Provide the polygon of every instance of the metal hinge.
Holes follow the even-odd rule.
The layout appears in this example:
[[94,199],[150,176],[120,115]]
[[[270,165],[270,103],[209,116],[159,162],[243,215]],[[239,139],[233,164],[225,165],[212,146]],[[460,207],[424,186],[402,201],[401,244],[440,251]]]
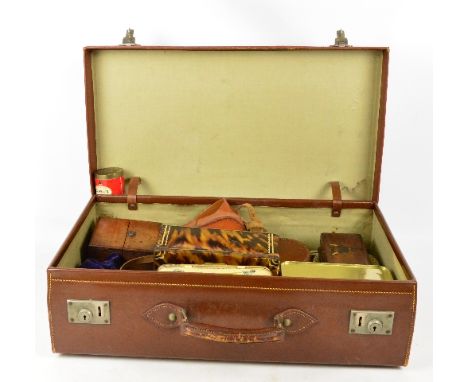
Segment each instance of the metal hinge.
[[345,35],[345,32],[341,29],[336,32],[335,44],[331,46],[338,47],[349,47],[348,40]]
[[122,40],[122,44],[121,45],[129,46],[133,46],[138,45],[135,40],[134,33],[134,29],[128,28],[126,32],[126,34]]

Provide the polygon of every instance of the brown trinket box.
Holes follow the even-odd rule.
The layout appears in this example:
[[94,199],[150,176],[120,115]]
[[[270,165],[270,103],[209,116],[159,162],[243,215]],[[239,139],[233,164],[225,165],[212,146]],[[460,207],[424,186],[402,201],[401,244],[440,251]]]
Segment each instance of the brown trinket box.
[[352,264],[362,264],[366,265],[369,264],[368,255],[363,241],[361,235],[357,234],[337,233],[322,233],[321,235],[319,251],[320,260],[323,262],[337,263]]
[[[378,206],[384,133],[389,49],[374,47],[166,47],[129,45],[84,48],[85,85],[91,198],[48,269],[48,303],[52,351],[59,353],[233,361],[396,366],[408,364],[416,310],[416,281]],[[222,196],[232,205],[251,203],[269,232],[305,243],[311,250],[318,249],[321,232],[351,232],[361,235],[368,250],[394,275],[394,280],[356,280],[269,276],[256,276],[120,270],[85,269],[79,268],[95,224],[102,217],[182,225],[204,210]],[[126,195],[96,195],[93,177],[96,168],[121,166],[132,179]]]

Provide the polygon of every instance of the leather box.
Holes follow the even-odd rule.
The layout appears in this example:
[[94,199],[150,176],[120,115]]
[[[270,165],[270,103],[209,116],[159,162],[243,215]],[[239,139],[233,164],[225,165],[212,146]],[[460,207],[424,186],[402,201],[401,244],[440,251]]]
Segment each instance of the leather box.
[[[408,363],[416,311],[416,281],[378,206],[384,131],[389,52],[388,48],[334,47],[192,47],[106,46],[84,48],[85,85],[91,198],[47,270],[49,319],[52,350],[58,353],[211,360],[352,365],[400,366]],[[187,222],[220,197],[226,197],[230,204],[252,203],[268,231],[306,243],[311,250],[318,249],[322,232],[360,233],[369,252],[393,273],[394,280],[386,281],[307,278],[278,276],[251,276],[88,269],[79,268],[85,248],[99,216],[158,222],[177,225]],[[125,196],[96,195],[92,175],[97,168],[121,166],[127,178],[133,178]]]

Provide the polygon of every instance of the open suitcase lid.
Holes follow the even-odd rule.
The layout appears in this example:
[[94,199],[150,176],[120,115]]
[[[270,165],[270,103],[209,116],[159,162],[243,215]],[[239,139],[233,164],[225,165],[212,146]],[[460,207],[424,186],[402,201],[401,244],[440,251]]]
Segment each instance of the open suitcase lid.
[[189,47],[108,46],[85,48],[85,69],[90,175],[98,168],[118,166],[124,169],[126,177],[139,176],[142,180],[138,194],[298,199],[331,199],[329,181],[340,181],[343,200],[378,201],[383,140],[388,64],[388,48],[323,47]]

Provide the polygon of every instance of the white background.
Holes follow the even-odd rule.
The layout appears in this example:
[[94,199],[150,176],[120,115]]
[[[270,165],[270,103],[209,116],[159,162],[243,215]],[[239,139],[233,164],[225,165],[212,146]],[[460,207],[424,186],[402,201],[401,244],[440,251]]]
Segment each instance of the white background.
[[[9,128],[16,138],[2,140],[2,164],[10,170],[5,195],[1,198],[15,213],[15,232],[34,231],[30,217],[35,203],[36,213],[35,261],[17,261],[17,268],[30,263],[33,270],[29,273],[36,300],[35,308],[19,303],[19,309],[9,310],[8,324],[3,326],[13,339],[8,354],[26,357],[24,342],[27,337],[35,338],[35,375],[38,380],[98,380],[102,381],[149,380],[256,380],[260,381],[299,380],[359,381],[388,380],[430,380],[432,372],[432,40],[435,30],[450,25],[450,21],[434,26],[429,2],[339,1],[141,1],[17,2],[15,6],[6,7],[0,15],[4,29],[1,55],[2,113],[2,130]],[[327,45],[333,44],[336,29],[345,29],[351,45],[359,46],[391,46],[385,146],[384,151],[380,204],[386,218],[418,280],[418,300],[417,319],[410,363],[407,368],[393,369],[378,368],[253,364],[128,359],[95,357],[59,356],[51,353],[46,308],[46,267],[90,197],[88,174],[82,55],[82,46],[119,44],[127,27],[134,27],[137,43],[151,45]],[[32,254],[34,250],[21,234],[16,236],[12,250],[16,251],[28,245]],[[11,362],[17,373],[31,373],[30,362]],[[21,204],[9,198],[12,191],[31,199]],[[20,330],[12,325],[11,315],[26,320]],[[16,268],[17,275],[27,278],[26,270]],[[2,264],[14,253],[6,252]],[[14,279],[8,285],[18,287],[18,280]],[[5,285],[3,295],[12,295]],[[26,329],[35,323],[35,333]]]

